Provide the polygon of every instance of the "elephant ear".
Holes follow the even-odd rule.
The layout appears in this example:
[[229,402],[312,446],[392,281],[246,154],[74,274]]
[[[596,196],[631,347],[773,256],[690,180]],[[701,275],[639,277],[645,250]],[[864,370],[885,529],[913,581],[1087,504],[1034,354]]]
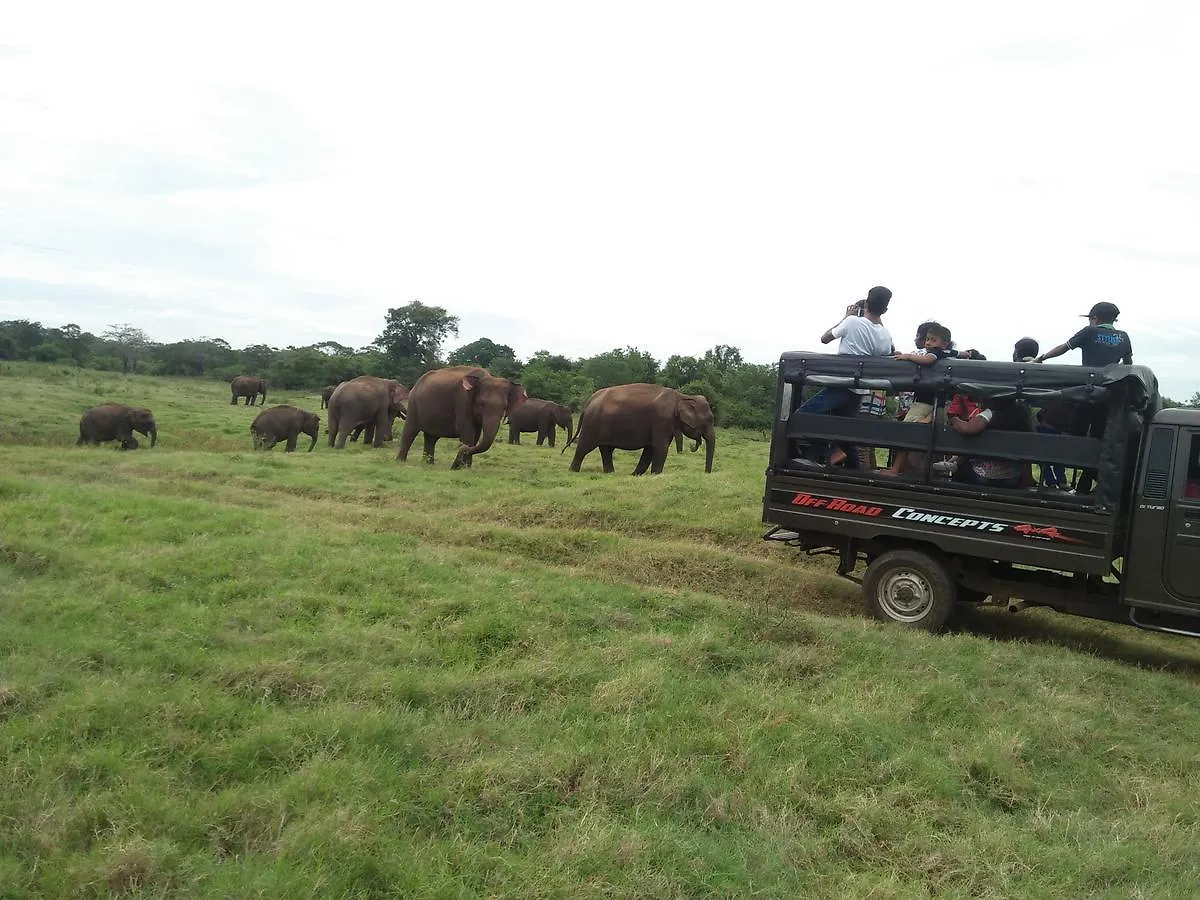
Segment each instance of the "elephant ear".
[[514,382],[510,382],[508,397],[508,409],[510,412],[523,404],[528,398],[527,394],[522,384]]
[[479,384],[482,378],[487,374],[486,370],[477,368],[470,371],[463,377],[462,382],[463,389],[469,392],[477,390]]
[[701,420],[700,406],[696,399],[688,395],[681,395],[677,407],[677,419],[681,424],[690,429],[700,428]]

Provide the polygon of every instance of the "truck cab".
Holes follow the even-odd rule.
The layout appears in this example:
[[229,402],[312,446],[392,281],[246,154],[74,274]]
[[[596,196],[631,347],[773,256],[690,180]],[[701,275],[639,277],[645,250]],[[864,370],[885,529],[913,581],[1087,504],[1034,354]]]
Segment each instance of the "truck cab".
[[[781,356],[762,519],[772,527],[765,537],[810,554],[836,555],[839,574],[860,582],[870,611],[883,619],[930,630],[943,627],[959,602],[998,603],[1015,612],[1031,606],[1200,637],[1200,410],[1162,409],[1154,372],[1142,366],[1083,367],[947,359],[926,367],[891,359],[794,352]],[[1103,436],[990,429],[969,437],[947,426],[941,413],[954,394],[1031,409],[1095,410],[1104,423]],[[947,456],[1061,466],[1097,473],[1095,493],[1080,495],[1041,486],[995,487],[970,484],[941,475],[933,463]],[[817,415],[800,409],[805,395],[820,389],[933,392],[937,399],[932,425],[903,423],[889,417]],[[887,477],[872,469],[850,469],[804,458],[796,448],[821,442],[907,450],[923,454],[925,462],[910,477]]]

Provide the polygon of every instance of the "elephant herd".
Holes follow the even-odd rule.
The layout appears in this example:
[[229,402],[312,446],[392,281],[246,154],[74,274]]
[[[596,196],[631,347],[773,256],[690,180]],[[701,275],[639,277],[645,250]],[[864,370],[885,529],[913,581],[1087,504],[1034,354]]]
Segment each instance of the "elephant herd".
[[[340,449],[360,435],[377,448],[390,439],[396,418],[404,421],[396,459],[405,461],[418,434],[423,435],[422,457],[431,464],[439,438],[455,438],[460,442],[451,468],[471,467],[473,457],[489,451],[506,416],[510,443],[520,443],[520,433],[537,433],[537,444],[554,447],[557,427],[567,430],[566,447],[576,444],[570,470],[578,472],[587,454],[599,448],[604,473],[613,473],[613,450],[642,450],[633,475],[662,472],[672,440],[680,450],[684,436],[706,446],[705,471],[711,473],[715,446],[714,418],[707,399],[655,384],[627,384],[598,389],[585,404],[575,430],[569,406],[528,396],[521,384],[494,376],[482,367],[454,366],[425,372],[410,389],[398,381],[365,375],[321,390],[321,407],[327,410],[328,445]],[[157,427],[150,409],[105,403],[87,410],[80,421],[78,444],[119,441],[121,449],[137,449],[133,431],[149,437],[153,448],[157,441]],[[311,438],[308,452],[316,447],[321,416],[288,404],[261,410],[250,427],[254,448],[268,450],[283,440],[287,452],[295,451],[301,433]],[[260,395],[265,405],[266,381],[242,375],[231,382],[232,405],[242,396],[252,406]]]

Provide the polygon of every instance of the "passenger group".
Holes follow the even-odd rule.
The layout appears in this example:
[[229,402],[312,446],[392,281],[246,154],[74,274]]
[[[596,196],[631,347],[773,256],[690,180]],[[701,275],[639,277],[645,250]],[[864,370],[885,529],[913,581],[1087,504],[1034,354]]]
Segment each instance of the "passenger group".
[[[868,291],[866,298],[847,307],[843,319],[820,336],[824,345],[839,339],[838,355],[875,357],[888,356],[926,367],[946,358],[986,359],[978,350],[956,350],[950,329],[935,321],[922,322],[915,335],[915,350],[898,353],[882,318],[887,313],[892,293],[887,287],[877,286]],[[945,405],[945,423],[962,435],[977,435],[988,429],[1058,433],[1103,438],[1105,423],[1104,406],[1051,400],[1034,413],[1027,404],[1018,400],[953,395]],[[1120,311],[1112,302],[1097,302],[1086,315],[1088,324],[1062,343],[1041,354],[1038,340],[1025,336],[1014,343],[1012,361],[1038,364],[1079,349],[1083,366],[1098,367],[1133,363],[1130,335],[1114,326]],[[914,468],[923,469],[926,461],[922,453],[902,449],[891,451],[889,464],[879,469],[874,448],[812,440],[793,463],[802,466],[841,466],[848,469],[877,469],[881,476],[900,477]],[[972,457],[967,459],[951,456],[932,463],[932,471],[964,482],[999,487],[1024,487],[1033,485],[1029,465],[1013,461]],[[801,412],[853,417],[887,415],[887,393],[859,388],[823,387],[799,407]],[[932,424],[936,405],[935,389],[901,393],[897,399],[897,419],[910,424]],[[1081,469],[1074,489],[1070,488],[1062,465],[1042,464],[1039,479],[1044,487],[1086,494],[1094,487],[1095,471]]]

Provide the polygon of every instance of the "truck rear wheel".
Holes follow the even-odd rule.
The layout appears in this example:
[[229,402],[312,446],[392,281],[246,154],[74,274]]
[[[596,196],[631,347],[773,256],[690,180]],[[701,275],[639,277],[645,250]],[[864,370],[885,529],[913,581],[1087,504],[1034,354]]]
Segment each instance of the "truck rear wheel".
[[957,597],[956,585],[938,560],[924,552],[903,549],[891,551],[880,556],[871,563],[865,574],[863,588],[868,608],[878,619],[898,623],[932,632],[939,631],[945,624],[954,608]]

